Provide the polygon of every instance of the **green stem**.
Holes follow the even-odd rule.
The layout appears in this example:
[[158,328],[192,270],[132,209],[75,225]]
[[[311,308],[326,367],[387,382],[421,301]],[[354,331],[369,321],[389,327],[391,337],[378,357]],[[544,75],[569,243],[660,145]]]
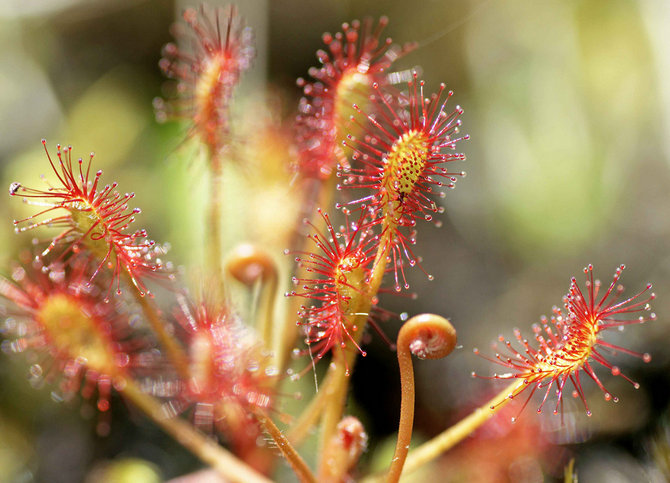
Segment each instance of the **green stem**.
[[257,307],[259,307],[256,317],[258,332],[261,336],[264,343],[265,347],[270,347],[274,337],[274,331],[275,327],[274,320],[274,311],[278,286],[278,279],[275,271],[268,276],[269,280],[261,280],[261,284]]
[[211,439],[199,432],[189,423],[177,417],[169,417],[160,403],[151,396],[143,392],[132,379],[123,378],[117,386],[120,393],[140,409],[167,433],[196,456],[217,471],[228,481],[239,483],[271,483],[271,481],[238,459]]
[[329,370],[329,375],[333,380],[333,384],[328,387],[322,415],[321,430],[319,445],[320,466],[328,456],[324,452],[337,428],[337,425],[341,420],[347,392],[348,384],[348,372],[347,374],[348,363],[347,359],[342,348],[338,345],[333,351],[333,356]]
[[266,414],[260,408],[254,408],[252,411],[254,415],[266,432],[270,435],[282,454],[302,483],[316,483],[315,477],[305,462],[286,437]]
[[[356,344],[360,342],[372,303],[380,287],[386,268],[388,255],[397,224],[391,215],[386,213],[382,227],[382,234],[375,258],[371,275],[365,290],[355,293],[350,302],[352,313],[346,317],[345,327],[358,327],[353,336]],[[334,351],[330,371],[333,375],[334,380],[332,390],[333,396],[328,399],[324,408],[324,417],[321,431],[320,448],[324,449],[335,433],[338,422],[342,419],[349,381],[349,375],[355,363],[357,353],[353,351],[344,352],[340,349]],[[321,465],[326,455],[321,455]]]
[[136,290],[132,290],[135,299],[141,307],[146,318],[151,328],[156,335],[162,347],[165,349],[167,357],[183,381],[188,381],[190,377],[189,368],[189,361],[186,353],[183,348],[177,341],[175,337],[166,329],[167,324],[161,316],[154,302],[150,297],[142,295]]
[[[382,234],[373,265],[372,273],[365,289],[354,293],[350,302],[352,313],[346,317],[345,326],[358,328],[353,335],[356,345],[360,343],[372,304],[372,302],[380,288],[387,264],[387,258],[397,226],[397,222],[391,213],[387,213],[384,217],[384,221],[382,225]],[[335,380],[333,391],[335,397],[327,402],[323,413],[328,415],[328,421],[323,424],[321,437],[322,447],[329,442],[335,431],[337,424],[342,418],[345,399],[348,390],[349,376],[354,366],[357,354],[355,351],[348,351],[344,356],[342,362],[335,360],[335,368],[331,365]],[[334,357],[341,351],[334,351]]]
[[436,437],[418,447],[409,454],[405,466],[407,472],[411,471],[434,459],[454,446],[472,433],[491,418],[494,414],[507,404],[511,400],[510,395],[515,393],[526,384],[522,378],[515,381],[488,402],[476,410],[471,414]]
[[207,257],[205,264],[213,270],[213,275],[215,287],[215,293],[221,301],[224,296],[224,278],[222,262],[223,261],[222,250],[222,238],[221,234],[222,228],[223,174],[223,161],[219,152],[210,152],[211,179],[210,190],[210,197],[207,227],[208,225]]
[[[409,452],[404,467],[404,473],[408,473],[435,459],[470,435],[477,429],[486,422],[512,399],[510,396],[518,393],[526,384],[523,379],[518,379],[489,401],[475,410],[469,415],[434,438]],[[386,473],[377,473],[366,478],[362,481],[369,483],[376,481],[382,481]]]
[[331,388],[334,384],[336,380],[334,372],[329,371],[324,381],[320,386],[320,390],[312,399],[309,404],[302,412],[299,417],[291,426],[287,432],[287,437],[295,446],[300,445],[303,440],[308,436],[310,430],[318,421],[329,397],[332,392]]

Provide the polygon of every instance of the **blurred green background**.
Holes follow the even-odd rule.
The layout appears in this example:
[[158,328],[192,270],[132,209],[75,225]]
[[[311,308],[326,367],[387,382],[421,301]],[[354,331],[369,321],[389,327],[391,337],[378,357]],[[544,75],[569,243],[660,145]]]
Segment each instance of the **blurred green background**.
[[[472,347],[486,348],[500,333],[510,337],[513,326],[530,333],[530,325],[559,304],[573,274],[581,280],[581,268],[592,262],[597,276],[607,281],[618,264],[627,264],[622,281],[631,295],[653,281],[658,321],[610,335],[608,341],[654,356],[648,366],[626,355],[614,358],[624,373],[642,384],[639,390],[601,370],[606,387],[621,397],[619,404],[604,403],[595,384],[585,383],[594,417],[583,422],[581,406],[568,407],[568,421],[575,421],[575,431],[553,430],[555,437],[577,455],[577,468],[584,481],[664,481],[660,453],[669,455],[663,430],[670,395],[668,318],[670,279],[670,3],[663,0],[432,1],[357,1],[253,0],[239,7],[256,32],[258,55],[254,69],[244,77],[234,108],[247,137],[253,138],[255,121],[274,117],[290,123],[300,94],[294,80],[314,65],[321,34],[357,17],[389,15],[387,34],[400,43],[418,40],[420,48],[397,62],[396,69],[419,68],[430,90],[445,82],[465,111],[463,123],[472,140],[460,146],[469,158],[462,167],[468,174],[445,199],[444,227],[421,226],[416,251],[436,278],[430,283],[418,269],[408,276],[419,300],[388,297],[381,304],[399,313],[435,312],[451,318],[463,347],[445,361],[418,363],[417,434],[428,438],[500,385],[470,378],[470,372],[493,373],[496,368],[472,355]],[[105,171],[104,180],[117,180],[122,190],[136,192],[135,203],[144,210],[137,220],[157,240],[171,243],[170,260],[189,271],[200,265],[207,179],[196,149],[182,146],[184,128],[174,123],[160,125],[153,120],[152,99],[164,93],[164,78],[157,67],[162,45],[172,40],[169,29],[183,6],[164,1],[52,0],[48,2],[0,1],[0,177],[6,187],[12,180],[38,187],[38,174],[48,174],[40,139],[44,137],[53,150],[57,143],[73,144],[76,157],[95,151],[95,166]],[[125,467],[135,482],[172,477],[197,469],[199,464],[118,399],[115,405],[110,437],[94,436],[95,417],[87,406],[50,403],[48,390],[35,391],[26,382],[27,367],[19,358],[0,354],[0,481],[99,481],[108,462],[130,457]],[[374,336],[354,376],[353,398],[375,445],[392,435],[397,419],[399,400],[395,354]],[[227,204],[226,246],[246,240],[262,243],[263,230],[249,224],[249,213],[268,211],[234,190]],[[14,235],[11,221],[32,212],[14,198],[0,202],[0,266],[4,272],[33,234]],[[533,402],[523,417],[536,419]],[[535,481],[533,472],[514,481]],[[397,328],[392,323],[383,327],[391,336]],[[276,108],[271,116],[264,107],[267,102]]]

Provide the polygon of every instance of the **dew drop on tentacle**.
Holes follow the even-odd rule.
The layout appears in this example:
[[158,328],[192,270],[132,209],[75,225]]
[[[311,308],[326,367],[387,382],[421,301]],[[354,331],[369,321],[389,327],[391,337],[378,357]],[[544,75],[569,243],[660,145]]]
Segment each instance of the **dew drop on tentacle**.
[[9,187],[9,194],[13,196],[14,195],[15,195],[17,191],[21,188],[21,183],[17,182],[12,182]]
[[104,412],[109,410],[110,406],[109,400],[105,399],[99,399],[97,403],[97,407],[99,411]]
[[33,364],[30,368],[29,373],[32,380],[33,378],[37,379],[41,378],[43,374],[43,370],[40,364]]

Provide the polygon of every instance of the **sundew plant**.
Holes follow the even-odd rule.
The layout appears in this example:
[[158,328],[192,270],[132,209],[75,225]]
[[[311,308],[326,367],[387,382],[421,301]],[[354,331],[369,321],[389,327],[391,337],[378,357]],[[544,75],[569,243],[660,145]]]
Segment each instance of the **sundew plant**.
[[670,119],[667,37],[661,19],[670,20],[668,9],[624,0],[523,6],[522,2],[434,3],[374,5],[293,2],[165,5],[160,2],[54,3],[52,10],[9,5],[2,13],[8,54],[0,59],[7,81],[2,96],[3,178],[9,191],[0,211],[6,222],[0,281],[1,394],[0,399],[0,479],[11,481],[156,481],[184,476],[189,481],[578,481],[664,481],[670,477],[667,407],[668,338],[663,312],[668,285],[668,155],[665,140]]

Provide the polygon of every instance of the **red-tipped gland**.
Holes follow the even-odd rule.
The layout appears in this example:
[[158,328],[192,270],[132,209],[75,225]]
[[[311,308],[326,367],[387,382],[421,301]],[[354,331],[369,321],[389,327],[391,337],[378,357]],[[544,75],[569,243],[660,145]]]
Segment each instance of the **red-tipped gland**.
[[625,300],[619,300],[624,288],[617,284],[625,266],[618,267],[612,281],[603,295],[599,296],[602,284],[593,278],[593,268],[590,264],[586,269],[586,293],[581,289],[573,276],[568,294],[564,297],[565,313],[556,307],[550,320],[543,316],[540,325],[533,327],[538,347],[534,349],[517,329],[515,336],[522,349],[515,349],[510,341],[504,341],[508,356],[498,352],[493,358],[481,357],[508,368],[510,372],[489,377],[493,379],[523,379],[524,383],[508,397],[513,398],[528,388],[530,393],[521,410],[525,407],[534,393],[539,389],[544,393],[538,412],[542,410],[554,385],[558,399],[553,413],[560,413],[565,386],[569,379],[574,387],[574,393],[583,401],[587,414],[591,415],[579,377],[582,372],[591,378],[602,391],[606,400],[619,401],[604,388],[592,365],[593,361],[605,367],[614,375],[625,379],[637,388],[638,384],[623,374],[618,367],[610,363],[605,356],[606,352],[628,354],[648,362],[650,358],[649,354],[638,353],[603,340],[601,332],[611,329],[622,329],[628,325],[637,324],[656,319],[653,312],[646,316],[637,316],[641,312],[650,312],[649,302],[655,298],[650,284],[641,292]]
[[100,187],[101,170],[91,176],[92,152],[85,166],[80,157],[74,165],[71,147],[64,148],[57,146],[57,159],[52,159],[43,140],[44,149],[53,172],[59,182],[45,190],[29,188],[14,182],[10,189],[10,196],[23,196],[26,203],[42,207],[39,212],[23,220],[15,221],[15,225],[28,224],[17,228],[19,232],[31,230],[41,226],[62,227],[63,231],[55,237],[41,255],[45,258],[57,245],[66,247],[59,256],[61,260],[70,252],[80,256],[93,257],[97,262],[97,267],[91,276],[91,280],[102,271],[111,270],[112,278],[109,289],[116,285],[116,292],[120,294],[120,278],[123,272],[142,295],[149,293],[144,281],[147,276],[163,271],[164,265],[160,258],[167,250],[147,239],[145,230],[129,232],[129,226],[140,211],[136,208],[129,211],[128,202],[135,197],[134,193],[121,194],[115,190],[117,183]]
[[185,119],[193,123],[189,135],[196,135],[215,153],[226,143],[229,130],[229,106],[233,91],[239,81],[241,74],[250,67],[255,54],[252,31],[245,27],[234,6],[212,9],[203,5],[197,10],[190,8],[185,11],[183,17],[187,27],[180,23],[174,27],[175,35],[185,48],[180,48],[173,44],[167,44],[162,52],[164,56],[159,64],[166,76],[177,81],[178,98],[173,100],[169,104],[160,99],[154,101],[159,121],[171,117]]
[[319,481],[326,483],[337,483],[349,480],[348,474],[355,466],[358,462],[362,454],[367,448],[368,436],[361,422],[356,418],[352,416],[346,416],[338,423],[336,431],[324,451],[319,473]]
[[253,331],[248,328],[224,307],[217,307],[204,303],[194,305],[180,297],[180,311],[176,317],[187,332],[190,364],[189,368],[190,376],[181,395],[183,406],[194,406],[194,423],[207,432],[214,427],[228,436],[235,447],[241,452],[252,451],[260,434],[260,428],[254,424],[250,413],[255,409],[271,409],[274,402],[273,380],[278,376],[276,368],[271,365],[271,360]]
[[461,108],[457,106],[450,114],[446,110],[446,104],[452,93],[447,94],[446,99],[442,100],[445,87],[441,85],[440,90],[429,98],[424,97],[422,81],[418,90],[416,74],[413,81],[409,82],[409,94],[406,101],[377,88],[373,100],[384,115],[374,117],[367,115],[370,125],[363,140],[352,142],[350,146],[364,162],[342,174],[346,177],[344,185],[353,188],[365,188],[374,190],[375,202],[365,201],[380,216],[384,213],[395,218],[399,226],[414,226],[418,218],[432,218],[432,214],[442,212],[430,196],[435,189],[443,186],[452,187],[458,178],[465,175],[461,170],[451,172],[444,167],[444,163],[466,159],[462,153],[454,153],[457,143],[469,137],[459,136]]
[[[15,352],[30,352],[33,363],[31,370],[31,379],[35,385],[45,380],[59,380],[57,393],[67,400],[78,392],[85,398],[92,398],[97,388],[98,396],[96,406],[100,412],[106,412],[110,406],[109,400],[114,382],[126,377],[128,368],[146,363],[146,358],[138,352],[147,345],[131,332],[128,321],[118,306],[102,302],[103,291],[97,286],[89,283],[90,269],[84,261],[66,267],[60,266],[46,272],[40,261],[34,261],[29,268],[18,267],[13,270],[13,282],[0,277],[0,297],[9,302],[3,305],[3,312],[8,315],[0,331],[10,337],[3,344],[3,349]],[[107,419],[99,423],[98,430],[105,434],[109,428]]]
[[327,230],[326,235],[313,227],[317,233],[308,236],[319,249],[314,253],[299,253],[296,261],[304,267],[309,278],[295,278],[293,282],[301,287],[302,292],[293,291],[288,295],[299,296],[312,300],[312,305],[301,309],[299,314],[302,319],[299,323],[305,327],[306,341],[311,350],[317,350],[316,358],[320,359],[335,346],[355,348],[363,353],[357,341],[361,338],[355,333],[360,329],[352,323],[357,315],[357,308],[353,302],[363,297],[367,290],[371,267],[374,257],[376,238],[371,236],[365,215],[361,215],[355,224],[348,221],[336,232],[328,216],[319,211],[326,224]]
[[417,256],[413,252],[411,247],[415,242],[417,220],[421,219],[440,224],[434,214],[441,214],[445,209],[434,200],[434,195],[443,187],[453,188],[458,178],[466,174],[461,171],[450,171],[444,165],[449,162],[466,159],[463,154],[453,152],[458,142],[469,137],[459,136],[461,108],[457,107],[449,113],[445,110],[451,91],[443,101],[444,85],[429,98],[424,98],[423,83],[418,82],[415,73],[414,80],[409,83],[409,96],[405,99],[376,87],[373,104],[382,114],[368,114],[364,120],[368,126],[358,120],[354,121],[366,133],[362,138],[344,141],[354,151],[353,166],[342,166],[338,173],[343,179],[342,186],[361,191],[364,195],[350,203],[355,204],[364,201],[387,235],[389,255],[393,262],[397,290],[408,286],[404,274],[404,263],[422,268]]
[[321,179],[328,179],[338,163],[347,164],[346,154],[341,145],[346,136],[354,126],[349,123],[353,104],[367,105],[372,86],[376,84],[387,85],[392,77],[387,72],[393,61],[413,49],[415,44],[407,44],[401,48],[393,45],[390,39],[381,40],[381,34],[389,19],[382,17],[374,30],[371,19],[365,19],[362,23],[356,20],[342,26],[342,31],[333,35],[324,33],[323,40],[329,51],[317,50],[317,57],[322,66],[310,68],[309,74],[315,81],[309,82],[298,78],[298,85],[303,88],[304,97],[300,101],[297,123],[297,136],[299,151],[297,169],[302,176]]

